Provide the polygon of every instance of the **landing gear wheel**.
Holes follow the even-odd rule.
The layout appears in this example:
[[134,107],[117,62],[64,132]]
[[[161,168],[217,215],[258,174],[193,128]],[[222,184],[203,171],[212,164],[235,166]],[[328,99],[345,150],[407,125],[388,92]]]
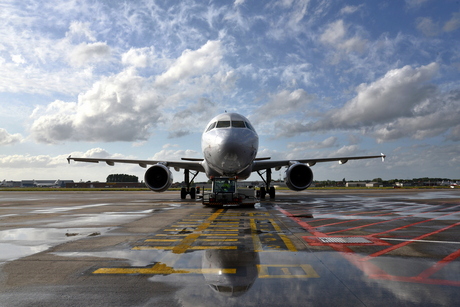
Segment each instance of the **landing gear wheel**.
[[187,194],[186,188],[181,188],[181,199],[185,199]]
[[265,187],[261,187],[260,190],[260,197],[261,199],[265,199],[266,194],[266,190]]
[[196,190],[195,188],[191,188],[190,191],[190,195],[191,199],[195,199],[196,197]]
[[269,194],[271,199],[274,199],[276,194],[276,192],[275,187],[270,187],[269,190]]

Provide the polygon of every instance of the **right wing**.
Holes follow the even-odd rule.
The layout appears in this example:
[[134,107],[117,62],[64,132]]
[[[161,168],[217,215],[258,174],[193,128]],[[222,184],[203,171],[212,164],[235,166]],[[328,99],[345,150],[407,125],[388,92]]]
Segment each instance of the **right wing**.
[[142,160],[118,159],[106,158],[76,158],[69,156],[67,159],[69,164],[71,160],[79,162],[84,162],[95,163],[104,162],[109,165],[113,166],[117,163],[137,164],[141,167],[145,168],[149,165],[162,164],[168,167],[172,167],[176,170],[181,169],[186,169],[201,172],[205,172],[204,168],[202,164],[203,159],[198,159],[192,158],[188,159],[183,157],[184,162],[180,161]]
[[382,158],[383,161],[386,156],[383,154],[380,155],[370,156],[339,157],[333,158],[303,159],[297,159],[299,160],[294,159],[290,160],[261,160],[263,161],[258,160],[254,161],[252,171],[258,171],[271,168],[280,168],[284,166],[289,166],[295,163],[303,163],[309,165],[307,166],[312,166],[320,162],[326,162],[339,161],[340,164],[345,164],[349,160],[371,159],[374,158]]

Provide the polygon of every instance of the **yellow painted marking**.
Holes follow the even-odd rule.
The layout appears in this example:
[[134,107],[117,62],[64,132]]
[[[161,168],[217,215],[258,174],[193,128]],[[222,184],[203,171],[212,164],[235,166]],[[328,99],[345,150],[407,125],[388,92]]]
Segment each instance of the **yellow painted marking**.
[[[259,278],[318,278],[320,277],[312,267],[313,266],[305,264],[303,265],[257,265],[259,276]],[[280,270],[284,274],[280,275],[270,275],[269,268],[276,268]],[[306,274],[299,274],[293,275],[290,270],[290,268],[294,268],[301,269]]]
[[289,270],[288,268],[281,268],[282,271],[284,275],[292,275]]
[[155,236],[164,237],[164,236],[173,237],[177,237],[186,236],[189,234],[156,234]]
[[205,274],[220,274],[218,273],[227,274],[235,274],[237,269],[175,269],[166,265],[167,264],[158,263],[153,266],[149,268],[101,268],[93,272],[93,274],[146,274],[150,275],[159,274]]
[[296,252],[297,250],[292,242],[286,235],[282,233],[282,230],[273,219],[269,219],[275,229],[278,233],[278,234],[285,244],[289,251]]
[[254,250],[255,252],[259,252],[263,251],[261,243],[259,238],[256,232],[257,230],[257,228],[254,219],[251,219],[250,222],[251,231],[251,235],[253,240]]
[[143,242],[173,242],[180,241],[180,239],[147,239]]
[[[189,250],[199,250],[216,249],[220,249],[229,250],[237,249],[237,246],[225,246],[219,245],[217,246],[190,246],[186,249]],[[132,248],[132,250],[172,250],[174,251],[177,246],[137,246]]]
[[212,228],[217,227],[237,227],[240,225],[223,225],[217,224],[213,224],[209,226]]
[[214,229],[216,230],[209,228],[211,229],[209,229],[206,231],[215,232],[213,231],[220,232],[228,232],[235,231],[239,231],[239,229]]
[[203,233],[205,234],[201,234],[201,236],[211,237],[220,236],[237,236],[240,234],[229,233],[231,234],[221,233],[223,234],[219,233]]
[[239,240],[240,239],[221,239],[215,238],[217,239],[198,239],[199,241],[212,242],[235,242]]

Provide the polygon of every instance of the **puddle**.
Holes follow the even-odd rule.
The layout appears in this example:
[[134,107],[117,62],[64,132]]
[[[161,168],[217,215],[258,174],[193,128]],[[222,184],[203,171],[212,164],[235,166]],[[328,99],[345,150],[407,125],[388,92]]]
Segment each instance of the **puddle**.
[[63,212],[78,210],[89,208],[99,207],[104,206],[111,205],[108,203],[104,203],[102,204],[84,205],[80,206],[64,207],[60,207],[56,208],[52,207],[48,208],[40,209],[35,210],[30,213],[35,214],[49,214]]
[[110,228],[72,228],[68,229],[50,228],[18,228],[0,231],[0,262],[11,261],[38,253],[42,252],[54,246],[70,241],[79,239],[86,237],[99,235],[110,230]]
[[125,223],[144,217],[147,214],[141,214],[137,212],[133,213],[127,212],[104,212],[106,213],[94,214],[89,214],[73,215],[77,217],[67,219],[61,222],[56,222],[48,224],[49,226],[56,227],[74,227],[103,225],[107,225]]

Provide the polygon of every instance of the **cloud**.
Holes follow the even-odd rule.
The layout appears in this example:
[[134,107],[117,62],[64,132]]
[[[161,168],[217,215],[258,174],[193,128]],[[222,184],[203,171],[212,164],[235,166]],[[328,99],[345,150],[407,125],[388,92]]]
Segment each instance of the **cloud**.
[[361,52],[365,49],[368,41],[358,36],[349,37],[347,34],[347,27],[344,23],[342,19],[336,21],[327,25],[325,30],[321,35],[319,39],[323,44],[331,45],[333,47],[338,50],[344,51],[345,53],[356,52]]
[[348,14],[352,14],[359,10],[365,4],[362,4],[357,6],[349,5],[346,6],[340,10],[340,14],[344,14],[342,15]]
[[44,143],[58,143],[69,140],[76,141],[106,142],[123,141],[133,142],[147,140],[153,127],[162,121],[170,132],[170,137],[178,137],[188,134],[202,124],[199,120],[213,111],[214,104],[210,99],[202,96],[221,95],[227,90],[231,89],[235,82],[236,75],[225,63],[221,63],[221,49],[220,42],[210,41],[196,50],[186,50],[174,62],[167,58],[157,59],[155,63],[168,67],[164,73],[147,77],[140,76],[135,66],[145,66],[152,59],[153,48],[132,49],[124,54],[125,69],[116,74],[102,78],[87,91],[78,96],[78,102],[65,102],[57,100],[46,106],[38,106],[30,117],[34,120],[30,128],[32,136],[36,141]]
[[260,107],[255,110],[254,122],[266,121],[272,118],[295,112],[300,112],[304,110],[307,105],[315,99],[315,96],[307,93],[304,89],[298,89],[293,91],[283,90],[271,96],[269,101]]
[[144,68],[152,65],[152,62],[155,58],[154,47],[152,46],[153,47],[136,48],[132,48],[128,51],[122,55],[122,63],[127,66],[130,66]]
[[155,84],[159,86],[167,86],[174,83],[181,82],[189,78],[202,75],[211,72],[217,68],[222,58],[221,41],[208,41],[207,43],[197,50],[185,50],[182,54],[168,69],[168,70],[156,78]]
[[423,33],[425,35],[429,37],[436,36],[440,33],[440,28],[438,24],[433,22],[431,18],[425,17],[419,17],[421,18],[417,18],[416,25],[417,29]]
[[148,129],[155,125],[162,115],[158,108],[162,105],[163,100],[150,85],[149,79],[139,77],[134,69],[127,69],[116,75],[102,78],[99,82],[95,83],[91,89],[77,98],[79,103],[56,101],[45,107],[37,107],[31,117],[35,119],[31,127],[32,136],[39,142],[48,143],[62,142],[66,140],[81,141],[127,141],[146,140],[149,135]]
[[109,46],[105,43],[101,42],[97,42],[95,43],[82,43],[76,46],[70,54],[69,59],[71,65],[77,67],[83,66],[89,63],[93,63],[103,61],[107,61],[110,55],[110,50]]
[[460,27],[460,12],[456,12],[458,13],[453,13],[453,15],[451,19],[445,23],[444,28],[443,26],[443,31],[448,32],[454,31]]
[[69,31],[66,34],[67,37],[81,39],[87,39],[92,42],[96,41],[96,34],[90,28],[90,23],[88,22],[72,21],[69,27]]
[[6,129],[0,128],[0,145],[4,146],[7,145],[12,145],[20,142],[23,141],[23,138],[21,134],[9,134]]
[[[436,63],[432,63],[425,66],[414,68],[407,66],[389,71],[381,78],[370,84],[361,84],[356,89],[357,95],[340,108],[332,110],[321,116],[319,120],[303,124],[299,122],[279,122],[280,136],[292,136],[299,133],[306,132],[325,131],[337,129],[357,129],[366,128],[371,130],[376,129],[379,139],[383,139],[385,132],[393,126],[399,126],[398,123],[418,122],[433,117],[431,121],[438,122],[441,116],[439,109],[440,102],[443,98],[436,99],[436,86],[428,83],[437,73],[440,66]],[[387,133],[386,139],[400,138],[404,135],[411,135],[417,138],[429,137],[430,133],[422,134],[417,134],[415,128],[410,130],[396,129],[391,129],[393,133],[391,136]],[[459,103],[456,95],[452,93],[447,104],[451,107]]]

